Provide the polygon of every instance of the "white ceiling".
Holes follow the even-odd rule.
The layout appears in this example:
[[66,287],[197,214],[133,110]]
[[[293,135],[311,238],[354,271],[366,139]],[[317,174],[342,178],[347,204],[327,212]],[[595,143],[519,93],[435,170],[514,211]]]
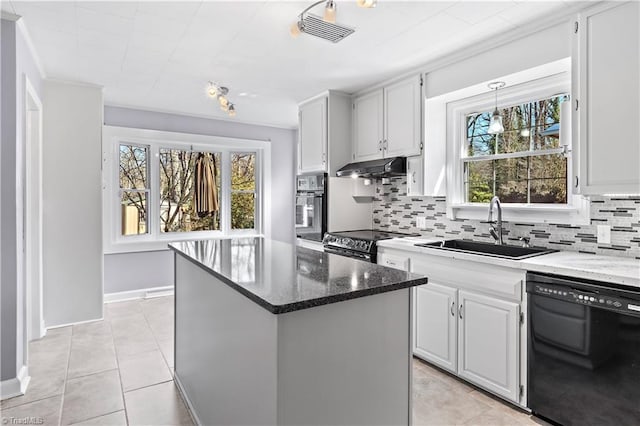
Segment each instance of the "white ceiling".
[[[104,85],[105,104],[225,119],[229,119],[204,92],[207,81],[216,81],[230,88],[229,99],[237,105],[236,121],[290,127],[297,126],[297,103],[326,89],[340,90],[352,93],[429,61],[522,25],[565,12],[576,5],[568,1],[450,1],[407,1],[380,0],[376,9],[360,9],[354,0],[339,1],[337,22],[356,28],[356,33],[336,44],[304,34],[295,39],[289,35],[289,27],[299,13],[314,1],[209,1],[153,2],[147,1],[107,2],[84,1],[66,2],[30,2],[10,0],[2,2],[2,10],[22,16],[47,77]],[[314,13],[321,14],[322,6],[318,6]]]

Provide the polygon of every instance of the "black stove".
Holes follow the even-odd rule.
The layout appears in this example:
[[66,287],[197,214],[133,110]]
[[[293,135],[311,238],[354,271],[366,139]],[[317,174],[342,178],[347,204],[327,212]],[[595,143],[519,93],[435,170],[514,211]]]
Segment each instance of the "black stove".
[[376,242],[380,240],[413,236],[419,236],[419,234],[414,234],[391,232],[380,230],[355,230],[353,231],[346,231],[326,233],[323,239],[324,251],[329,253],[338,254],[371,262],[376,264],[377,258],[377,247]]

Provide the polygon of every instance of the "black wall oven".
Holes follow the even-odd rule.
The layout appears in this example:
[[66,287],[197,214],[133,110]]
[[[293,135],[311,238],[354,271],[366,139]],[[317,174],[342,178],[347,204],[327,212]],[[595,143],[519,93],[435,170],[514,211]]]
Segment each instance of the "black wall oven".
[[300,175],[296,177],[295,221],[296,235],[299,238],[321,242],[327,229],[327,174],[315,174],[313,175]]
[[529,312],[528,371],[528,404],[534,414],[563,425],[640,425],[640,289],[621,286],[614,286],[599,282],[529,273],[527,277],[528,308]]

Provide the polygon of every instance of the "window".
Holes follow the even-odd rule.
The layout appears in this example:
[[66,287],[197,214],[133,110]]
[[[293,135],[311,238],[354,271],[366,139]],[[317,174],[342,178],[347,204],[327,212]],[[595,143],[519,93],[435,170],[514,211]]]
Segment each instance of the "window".
[[255,225],[255,214],[256,210],[255,206],[256,192],[255,165],[255,153],[231,153],[231,229],[253,229]]
[[531,223],[567,223],[576,225],[589,223],[589,203],[586,198],[572,194],[570,184],[573,164],[571,138],[570,65],[568,58],[555,62],[499,78],[510,84],[499,92],[498,103],[505,131],[498,135],[489,135],[488,128],[490,117],[495,105],[495,96],[484,83],[459,90],[432,100],[431,110],[439,105],[446,114],[446,132],[440,132],[446,141],[446,179],[447,217],[452,220],[459,219],[486,220],[489,200],[496,194],[502,202],[504,220]]
[[119,182],[121,206],[121,225],[120,227],[121,235],[138,235],[148,233],[147,222],[147,214],[148,210],[147,205],[149,197],[149,182],[147,162],[148,156],[148,147],[129,144],[120,144],[118,152],[119,154]]
[[[212,152],[196,152],[174,149],[160,148],[159,153],[160,177],[160,231],[164,233],[169,232],[184,232],[206,230],[220,230],[220,206],[219,195],[221,191],[221,180],[220,176],[221,154]],[[211,191],[212,204],[216,206],[207,211],[199,210],[194,202],[196,197],[196,169],[198,158],[207,160],[206,164],[212,171],[213,180],[208,184],[215,186],[215,191]]]
[[270,152],[268,142],[211,137],[105,126],[105,141],[110,140],[113,147],[112,155],[105,156],[105,176],[109,176],[105,193],[105,252],[132,251],[165,249],[168,241],[215,238],[243,234],[255,235],[264,234],[263,202],[265,187],[265,157]]
[[474,113],[466,115],[466,124],[467,152],[463,154],[465,194],[466,202],[481,203],[488,203],[493,195],[497,195],[503,203],[516,203],[567,204],[567,159],[564,148],[560,145],[560,128],[561,124],[560,111],[561,103],[568,100],[568,95],[564,94],[500,109],[504,126],[504,133],[492,135],[487,132],[492,112]]

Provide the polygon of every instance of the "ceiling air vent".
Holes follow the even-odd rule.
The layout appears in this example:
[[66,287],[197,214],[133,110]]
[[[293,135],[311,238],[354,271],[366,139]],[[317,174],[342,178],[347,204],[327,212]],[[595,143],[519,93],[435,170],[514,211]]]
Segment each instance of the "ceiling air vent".
[[324,21],[321,17],[312,14],[308,14],[303,18],[302,31],[305,33],[336,43],[342,40],[354,32],[355,30],[352,28]]

